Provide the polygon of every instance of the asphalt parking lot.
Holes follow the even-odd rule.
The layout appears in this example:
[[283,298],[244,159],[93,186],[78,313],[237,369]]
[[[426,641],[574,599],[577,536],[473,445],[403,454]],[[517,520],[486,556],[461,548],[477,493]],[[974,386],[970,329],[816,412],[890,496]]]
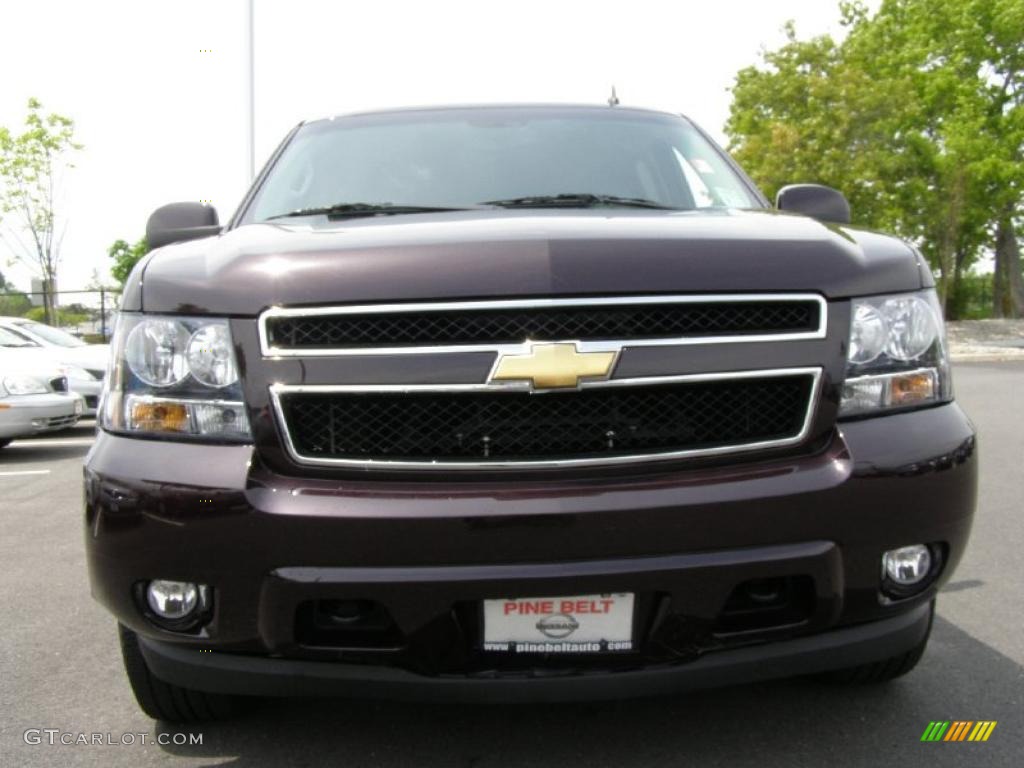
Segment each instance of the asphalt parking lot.
[[[473,766],[589,766],[722,766],[923,765],[1020,766],[1024,755],[1024,583],[1021,550],[1024,545],[1021,462],[1024,455],[1024,362],[958,365],[955,378],[958,396],[979,427],[982,470],[979,512],[967,555],[941,597],[929,652],[913,674],[885,686],[834,688],[801,679],[696,693],[679,697],[584,705],[476,706],[311,700],[267,701],[233,722],[187,728],[151,722],[137,709],[122,671],[114,622],[89,596],[81,540],[81,463],[91,441],[91,423],[52,437],[16,442],[0,453],[0,494],[3,621],[0,625],[0,766]],[[920,737],[931,720],[997,720],[998,724],[987,743],[920,743]],[[71,734],[137,734],[132,745],[64,745],[26,744],[26,729],[54,729]],[[202,745],[140,744],[140,736],[183,732],[202,735]]]

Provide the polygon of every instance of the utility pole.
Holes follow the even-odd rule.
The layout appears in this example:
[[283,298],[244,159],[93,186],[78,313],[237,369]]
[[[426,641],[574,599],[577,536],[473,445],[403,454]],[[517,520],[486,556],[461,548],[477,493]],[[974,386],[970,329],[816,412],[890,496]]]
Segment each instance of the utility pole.
[[246,186],[250,185],[255,175],[254,110],[254,0],[242,0],[244,8],[244,88],[246,129],[245,135],[246,163]]

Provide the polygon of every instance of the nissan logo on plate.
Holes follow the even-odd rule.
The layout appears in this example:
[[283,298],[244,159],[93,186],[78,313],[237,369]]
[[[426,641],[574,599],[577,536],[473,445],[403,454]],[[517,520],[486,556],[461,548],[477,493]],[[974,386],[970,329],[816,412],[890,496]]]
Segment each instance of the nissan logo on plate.
[[541,619],[536,623],[536,627],[541,633],[550,638],[555,639],[559,639],[566,638],[579,628],[579,623],[571,616],[564,614],[555,614]]

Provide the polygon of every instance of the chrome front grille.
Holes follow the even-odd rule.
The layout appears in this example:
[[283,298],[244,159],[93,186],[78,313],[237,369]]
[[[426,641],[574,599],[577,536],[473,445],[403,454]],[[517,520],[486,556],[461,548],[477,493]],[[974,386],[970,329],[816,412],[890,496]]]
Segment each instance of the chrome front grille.
[[[823,370],[816,356],[806,365],[750,370],[749,366],[683,373],[668,363],[664,375],[615,375],[629,349],[645,346],[644,355],[691,345],[721,345],[734,365],[744,359],[745,344],[825,339],[827,332],[827,303],[817,294],[753,294],[749,295],[545,299],[270,309],[259,318],[259,333],[264,358],[281,366],[291,357],[386,356],[385,368],[356,360],[320,361],[314,369],[316,378],[295,383],[277,381],[270,386],[271,401],[284,446],[292,461],[309,465],[411,469],[543,468],[648,462],[794,446],[807,438],[816,411]],[[576,366],[586,373],[552,376],[550,370],[518,379],[499,372],[510,367],[517,370],[537,365]],[[390,370],[383,382],[360,370]],[[470,360],[479,372],[480,380],[466,379]],[[434,355],[426,365],[414,362],[420,355]],[[611,361],[609,365],[587,366],[594,359]],[[429,382],[415,378],[429,371]]]
[[46,428],[55,429],[74,426],[78,420],[78,415],[69,415],[67,416],[53,417],[46,419]]

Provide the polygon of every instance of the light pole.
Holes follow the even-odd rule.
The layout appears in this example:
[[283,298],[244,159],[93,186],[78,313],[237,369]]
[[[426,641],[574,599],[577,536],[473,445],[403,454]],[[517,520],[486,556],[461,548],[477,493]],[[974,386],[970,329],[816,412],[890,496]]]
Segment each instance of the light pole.
[[245,147],[246,151],[246,187],[251,183],[255,175],[254,113],[254,0],[243,0],[244,12],[244,88],[246,131]]

